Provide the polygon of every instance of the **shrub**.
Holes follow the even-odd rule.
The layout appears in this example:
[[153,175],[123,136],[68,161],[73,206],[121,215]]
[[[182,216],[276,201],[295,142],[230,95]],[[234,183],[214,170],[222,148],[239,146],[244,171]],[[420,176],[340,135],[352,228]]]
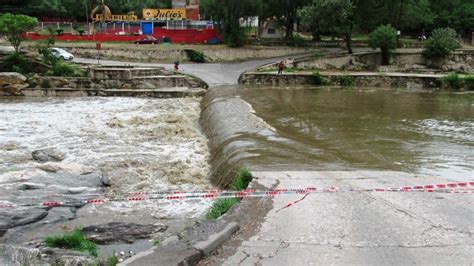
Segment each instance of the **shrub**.
[[235,177],[233,182],[230,186],[231,189],[234,190],[241,190],[246,189],[253,178],[249,170],[245,168],[240,168],[242,169],[239,169]]
[[42,41],[35,45],[35,48],[39,51],[37,52],[43,56],[43,60],[46,64],[53,65],[59,62],[60,59],[57,56],[53,55],[50,48],[54,46],[56,40],[52,37],[48,37],[46,40]]
[[76,75],[76,72],[74,67],[68,64],[57,62],[59,63],[54,64],[52,68],[51,67],[51,72],[52,76],[59,76],[72,77]]
[[339,84],[344,87],[349,87],[353,86],[354,82],[354,77],[349,75],[342,75],[344,76],[340,76],[338,79]]
[[77,229],[69,233],[59,236],[46,237],[44,241],[47,247],[60,248],[77,250],[83,252],[87,251],[91,256],[97,256],[97,246],[94,242],[90,241],[85,238],[80,230]]
[[163,43],[171,43],[171,38],[167,36],[163,38]]
[[464,83],[467,90],[474,90],[474,75],[469,75],[464,78]]
[[396,29],[389,25],[380,26],[368,35],[368,43],[370,47],[374,49],[379,48],[381,49],[382,59],[382,65],[390,65],[390,59],[392,51],[396,49],[397,45],[397,33]]
[[[220,199],[214,202],[212,207],[210,211],[206,216],[207,219],[216,219],[228,212],[231,207],[240,202],[240,198],[227,198],[223,199]],[[241,190],[246,189],[253,178],[249,170],[245,168],[242,168],[238,170],[232,183],[227,187],[233,190]]]
[[85,31],[84,29],[78,29],[77,31],[81,37],[82,35],[83,37],[83,35]]
[[51,85],[49,80],[47,79],[43,79],[41,82],[40,87],[43,88],[51,88]]
[[187,56],[191,62],[202,63],[203,63],[206,61],[205,58],[204,53],[194,50],[190,49],[186,49],[185,52]]
[[293,46],[297,47],[301,47],[305,46],[306,42],[306,40],[304,38],[297,34],[296,33],[293,37],[292,42],[293,40]]
[[312,80],[312,84],[317,86],[321,86],[328,85],[330,84],[329,80],[326,79],[322,74],[317,71],[318,72],[314,72],[311,77]]
[[56,32],[58,36],[62,34],[64,31],[63,29],[59,28],[54,31]]
[[463,84],[463,81],[459,76],[458,74],[450,74],[447,76],[442,78],[442,82],[445,87],[456,90],[462,89],[461,88]]
[[425,58],[430,59],[442,59],[446,57],[453,51],[460,47],[460,44],[458,40],[456,31],[450,28],[436,28],[432,33],[429,39],[426,41],[425,48],[422,53]]
[[7,71],[11,71],[16,72],[23,74],[30,72],[30,65],[27,60],[24,56],[18,53],[14,53],[5,57],[4,62],[4,67]]

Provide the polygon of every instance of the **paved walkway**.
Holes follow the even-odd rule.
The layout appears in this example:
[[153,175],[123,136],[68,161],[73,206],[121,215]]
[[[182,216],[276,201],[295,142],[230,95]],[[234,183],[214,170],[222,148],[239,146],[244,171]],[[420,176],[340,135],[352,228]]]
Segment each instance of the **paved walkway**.
[[[257,231],[249,239],[241,236],[246,235],[245,228],[221,249],[224,256],[217,255],[208,258],[200,265],[329,265],[472,265],[474,261],[474,223],[473,194],[414,193],[348,192],[340,193],[312,194],[302,201],[286,209],[276,212],[290,202],[301,199],[302,195],[281,196],[273,199],[272,207]],[[400,172],[378,171],[348,171],[346,172],[254,172],[259,184],[269,187],[278,185],[279,188],[304,188],[310,186],[322,188],[331,187],[376,188],[397,187],[407,185],[434,184],[448,181],[431,177],[419,177]],[[244,214],[248,211],[243,207],[239,212]],[[239,245],[229,244],[242,241]],[[258,208],[255,204],[248,208]]]

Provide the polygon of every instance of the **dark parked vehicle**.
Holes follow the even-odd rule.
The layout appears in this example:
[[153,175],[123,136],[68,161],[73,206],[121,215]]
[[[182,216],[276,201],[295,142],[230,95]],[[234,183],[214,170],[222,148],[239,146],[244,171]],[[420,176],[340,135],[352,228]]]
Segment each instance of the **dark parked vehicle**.
[[159,44],[163,42],[163,39],[159,39],[152,36],[147,36],[135,41],[134,43],[137,44]]

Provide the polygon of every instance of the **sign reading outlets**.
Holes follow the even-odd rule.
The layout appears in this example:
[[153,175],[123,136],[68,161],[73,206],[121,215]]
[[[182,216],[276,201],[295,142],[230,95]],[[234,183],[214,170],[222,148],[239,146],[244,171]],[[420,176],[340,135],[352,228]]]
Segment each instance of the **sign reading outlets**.
[[186,9],[182,8],[183,9],[143,9],[143,18],[147,20],[173,20],[173,19],[177,20],[186,19]]

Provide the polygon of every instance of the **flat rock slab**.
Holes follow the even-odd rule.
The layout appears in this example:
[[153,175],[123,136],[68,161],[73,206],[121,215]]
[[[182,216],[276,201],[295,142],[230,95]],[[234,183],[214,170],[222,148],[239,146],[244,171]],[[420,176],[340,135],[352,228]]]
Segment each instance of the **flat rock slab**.
[[106,224],[85,227],[81,231],[85,234],[86,238],[98,244],[125,243],[132,243],[139,239],[143,239],[148,238],[153,234],[166,231],[167,227],[163,225],[144,225],[131,223],[114,222]]
[[44,218],[49,214],[46,210],[38,208],[18,209],[11,209],[5,208],[1,209],[0,207],[0,231],[36,222]]

